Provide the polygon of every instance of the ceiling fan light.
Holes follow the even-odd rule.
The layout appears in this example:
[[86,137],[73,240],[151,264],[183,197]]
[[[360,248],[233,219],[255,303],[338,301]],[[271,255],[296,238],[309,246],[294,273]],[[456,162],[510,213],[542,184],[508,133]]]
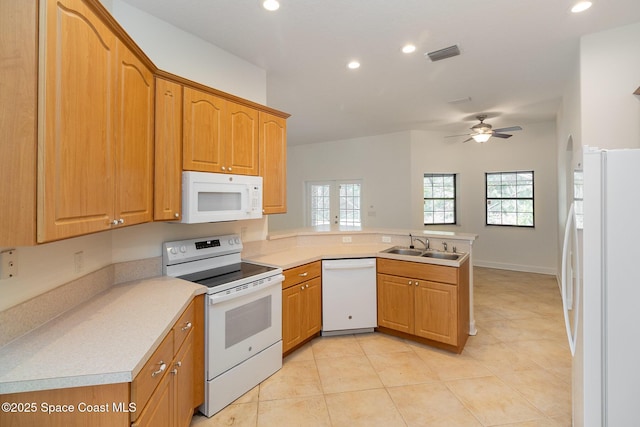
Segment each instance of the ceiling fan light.
[[571,10],[574,13],[579,13],[584,11],[588,9],[592,6],[592,2],[588,1],[580,1],[574,5]]
[[279,9],[280,5],[278,1],[276,0],[263,0],[262,5],[266,10],[270,11],[274,11]]
[[491,133],[477,133],[479,134],[472,135],[473,140],[478,143],[482,143],[486,142],[490,139],[491,135]]

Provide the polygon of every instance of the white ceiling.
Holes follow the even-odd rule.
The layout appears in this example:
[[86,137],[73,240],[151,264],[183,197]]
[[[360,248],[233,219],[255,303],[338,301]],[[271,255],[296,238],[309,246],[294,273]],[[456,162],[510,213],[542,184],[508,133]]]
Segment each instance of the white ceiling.
[[[122,0],[267,70],[267,97],[269,106],[293,114],[288,121],[288,144],[301,144],[380,134],[411,129],[437,130],[452,133],[464,133],[476,122],[474,115],[487,112],[494,128],[554,119],[564,86],[574,74],[580,36],[640,21],[640,0],[593,0],[593,7],[580,15],[569,12],[574,0],[393,0],[282,0],[279,11],[268,12],[261,8],[258,0]],[[423,53],[459,44],[461,56],[431,63]],[[410,41],[418,48],[411,56],[401,53],[400,48]],[[360,60],[361,69],[348,70],[345,65],[352,59]],[[471,102],[449,103],[470,96]]]

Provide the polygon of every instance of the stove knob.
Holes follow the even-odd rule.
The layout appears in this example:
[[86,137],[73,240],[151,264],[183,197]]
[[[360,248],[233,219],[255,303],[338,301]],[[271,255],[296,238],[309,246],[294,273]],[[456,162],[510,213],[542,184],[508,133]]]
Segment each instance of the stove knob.
[[234,241],[236,245],[237,244],[240,244],[240,238],[236,237]]
[[185,245],[182,245],[180,248],[180,252],[182,253],[186,253],[187,251],[187,249]]
[[169,248],[170,253],[173,254],[177,254],[178,252],[178,251],[176,247],[173,247]]
[[234,240],[233,239],[229,239],[228,241],[229,245],[233,245],[234,244]]

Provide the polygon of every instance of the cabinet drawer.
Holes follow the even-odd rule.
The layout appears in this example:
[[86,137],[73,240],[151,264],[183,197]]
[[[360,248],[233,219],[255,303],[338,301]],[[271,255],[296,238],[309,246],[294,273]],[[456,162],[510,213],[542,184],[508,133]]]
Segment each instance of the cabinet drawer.
[[415,262],[402,261],[378,258],[377,267],[377,272],[379,273],[432,281],[444,283],[457,284],[458,280],[457,275],[457,268],[453,267]]
[[316,277],[320,277],[321,273],[321,262],[319,261],[306,264],[300,266],[285,270],[283,273],[285,277],[282,286],[283,289],[286,289],[294,285],[310,279]]
[[131,401],[135,403],[139,411],[132,414],[132,420],[134,420],[142,409],[146,404],[150,396],[167,372],[171,369],[170,365],[174,355],[174,343],[173,330],[171,330],[132,382],[131,387]]
[[173,350],[174,354],[176,354],[190,331],[194,328],[195,322],[195,310],[193,301],[185,310],[174,326],[173,328],[174,340]]

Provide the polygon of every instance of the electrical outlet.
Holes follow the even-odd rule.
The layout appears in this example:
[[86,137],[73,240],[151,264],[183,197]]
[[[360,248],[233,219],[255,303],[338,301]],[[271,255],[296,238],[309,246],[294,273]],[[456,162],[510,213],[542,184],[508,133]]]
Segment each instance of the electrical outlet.
[[352,237],[350,236],[343,236],[342,238],[342,242],[345,243],[352,243]]
[[12,249],[0,252],[0,279],[6,279],[11,278],[17,276],[18,269],[17,258],[17,253],[15,249]]
[[84,267],[84,260],[83,251],[79,251],[79,252],[74,253],[74,269],[75,273],[80,273],[83,271]]
[[382,236],[382,242],[385,243],[391,243],[391,237],[389,236]]

